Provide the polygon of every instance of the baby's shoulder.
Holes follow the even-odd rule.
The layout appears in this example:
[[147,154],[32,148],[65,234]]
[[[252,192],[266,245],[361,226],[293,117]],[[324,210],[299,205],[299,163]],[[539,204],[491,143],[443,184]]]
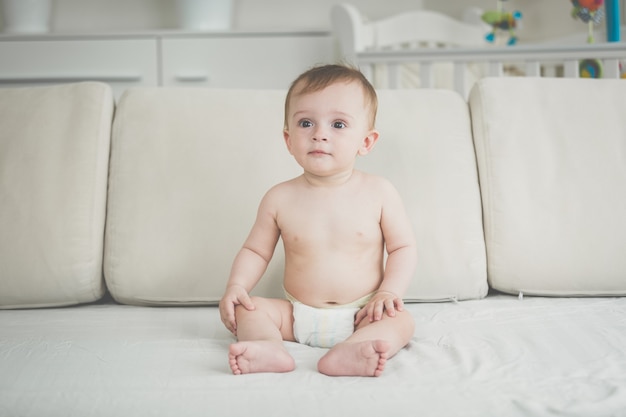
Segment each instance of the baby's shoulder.
[[299,178],[298,177],[276,184],[269,189],[264,196],[264,200],[271,200],[282,199],[292,194],[296,190],[300,187],[299,182]]
[[302,183],[301,177],[296,177],[276,184],[269,189],[268,193],[280,193],[293,191],[293,189],[301,187],[301,181]]
[[387,178],[377,175],[360,171],[355,171],[360,179],[361,185],[371,189],[379,192],[384,191],[395,191],[395,186]]

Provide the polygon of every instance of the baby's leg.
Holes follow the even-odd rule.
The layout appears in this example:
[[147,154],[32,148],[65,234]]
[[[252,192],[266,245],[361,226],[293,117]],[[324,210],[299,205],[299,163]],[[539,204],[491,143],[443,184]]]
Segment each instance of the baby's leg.
[[336,345],[318,361],[318,369],[321,373],[332,376],[380,376],[384,369],[387,359],[392,357],[409,342],[414,332],[414,321],[409,312],[396,312],[396,317],[390,317],[385,314],[381,320],[370,323],[362,321],[356,331],[345,341]]
[[236,307],[237,333],[238,342],[231,345],[229,349],[229,364],[233,373],[237,375],[240,374],[260,372],[291,372],[295,367],[294,361],[285,348],[283,340],[293,340],[293,320],[291,310],[291,303],[285,300],[259,298],[253,296],[252,301],[256,308],[250,311],[241,306]]

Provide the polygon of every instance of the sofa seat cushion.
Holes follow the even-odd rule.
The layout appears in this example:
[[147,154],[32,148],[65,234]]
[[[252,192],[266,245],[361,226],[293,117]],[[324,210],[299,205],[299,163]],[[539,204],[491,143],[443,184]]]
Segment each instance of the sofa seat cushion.
[[100,83],[78,83],[58,86],[0,89],[0,308],[35,307],[69,305],[97,300],[103,295],[102,260],[110,134],[114,104],[110,86]]
[[406,310],[414,317],[417,329],[408,346],[387,362],[381,378],[328,377],[317,372],[317,362],[328,350],[285,341],[285,347],[298,364],[294,372],[283,373],[260,373],[233,377],[228,362],[228,346],[236,340],[221,323],[217,307],[188,307],[146,308],[108,303],[42,311],[11,311],[0,313],[0,411],[2,416],[187,417],[264,417],[379,416],[568,417],[623,416],[626,409],[626,298],[606,299],[551,299],[530,296],[520,302],[516,297],[501,295],[456,303],[406,304]]
[[[282,135],[285,91],[223,90],[209,89],[142,88],[127,90],[117,106],[112,142],[104,272],[108,288],[118,302],[141,305],[216,304],[222,296],[233,259],[241,247],[254,221],[260,199],[271,186],[301,174],[301,169],[287,151]],[[359,161],[359,168],[387,177],[397,186],[404,198],[418,238],[420,263],[406,298],[410,300],[440,300],[479,298],[487,293],[486,264],[478,184],[468,108],[462,97],[447,91],[413,91],[381,91],[378,122],[381,138],[373,152]],[[253,293],[261,296],[282,297],[283,248],[279,242],[270,266]]]
[[552,79],[544,78],[494,78],[480,81],[471,93],[470,102],[483,202],[489,281],[494,288],[511,293],[519,292],[544,295],[626,295],[626,82],[619,80]]

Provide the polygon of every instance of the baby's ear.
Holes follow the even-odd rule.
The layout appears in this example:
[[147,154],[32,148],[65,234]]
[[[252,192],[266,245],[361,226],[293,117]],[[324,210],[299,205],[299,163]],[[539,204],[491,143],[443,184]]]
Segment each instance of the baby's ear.
[[363,139],[362,146],[359,148],[358,155],[363,156],[369,153],[372,149],[378,140],[379,136],[379,132],[376,130],[371,130],[365,138]]
[[291,145],[289,132],[287,128],[286,127],[283,131],[283,135],[285,142],[285,143],[290,154],[292,154],[291,149]]

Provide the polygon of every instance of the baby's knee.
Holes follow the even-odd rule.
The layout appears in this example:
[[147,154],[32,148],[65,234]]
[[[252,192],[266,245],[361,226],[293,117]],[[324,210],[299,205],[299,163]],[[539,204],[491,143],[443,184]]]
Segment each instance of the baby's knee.
[[404,310],[405,311],[398,312],[397,317],[401,319],[399,320],[402,326],[402,332],[408,334],[413,335],[415,331],[415,321],[412,315],[408,311]]

